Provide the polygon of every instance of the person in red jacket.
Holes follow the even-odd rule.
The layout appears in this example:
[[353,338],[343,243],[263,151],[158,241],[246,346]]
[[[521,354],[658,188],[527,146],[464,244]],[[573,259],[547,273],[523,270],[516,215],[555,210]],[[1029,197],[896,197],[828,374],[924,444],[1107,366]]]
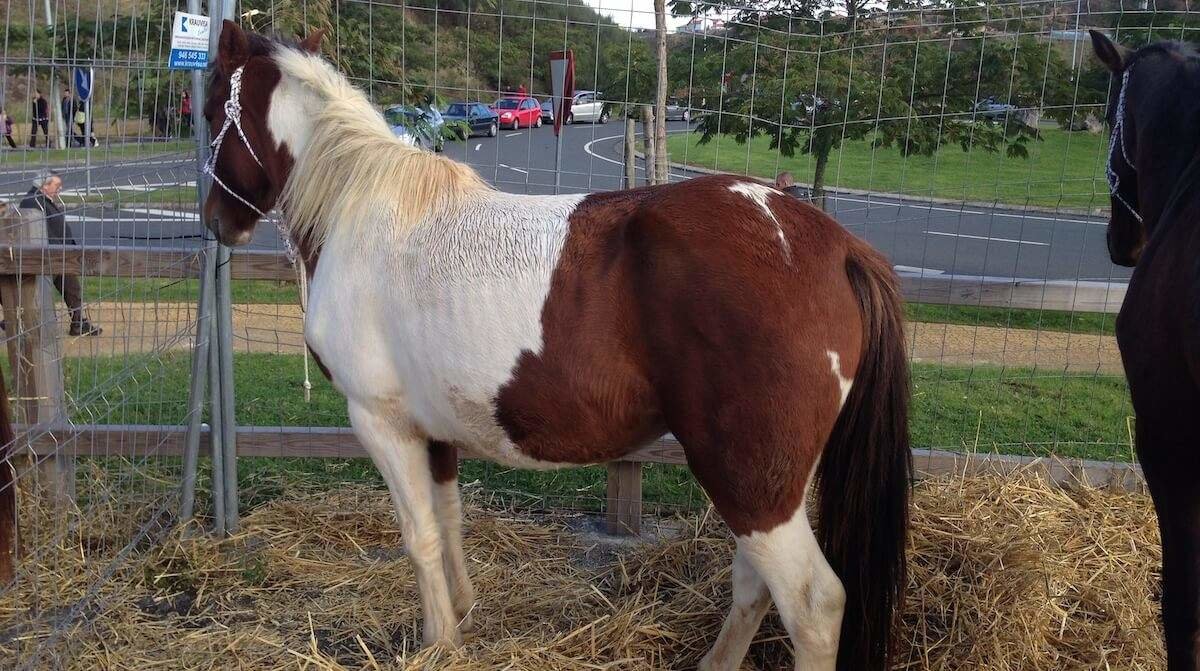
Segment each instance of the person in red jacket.
[[188,91],[183,91],[180,109],[182,127],[190,130],[192,121],[192,107],[190,97]]

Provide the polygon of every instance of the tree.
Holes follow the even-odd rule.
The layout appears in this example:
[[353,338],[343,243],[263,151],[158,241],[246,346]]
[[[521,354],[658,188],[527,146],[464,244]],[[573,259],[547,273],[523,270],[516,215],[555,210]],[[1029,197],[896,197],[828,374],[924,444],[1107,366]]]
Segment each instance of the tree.
[[[1011,156],[1027,156],[1027,143],[1040,137],[1038,129],[1019,114],[987,119],[975,113],[977,101],[988,96],[1024,108],[1047,109],[1047,115],[1070,123],[1078,95],[1067,65],[1051,44],[1037,40],[1019,18],[1007,16],[1008,6],[957,7],[939,18],[952,19],[939,24],[936,6],[892,1],[889,10],[870,9],[860,0],[847,0],[841,6],[808,0],[767,0],[739,10],[728,35],[729,43],[720,55],[724,66],[720,112],[703,118],[698,128],[704,143],[719,135],[730,135],[742,143],[756,136],[770,137],[770,146],[787,156],[807,152],[814,157],[813,194],[823,204],[826,169],[830,155],[846,140],[868,140],[876,147],[893,147],[905,155],[929,155],[953,143],[966,150],[1005,151]],[[675,10],[708,11],[721,6],[675,2]],[[921,6],[923,13],[904,11]]]

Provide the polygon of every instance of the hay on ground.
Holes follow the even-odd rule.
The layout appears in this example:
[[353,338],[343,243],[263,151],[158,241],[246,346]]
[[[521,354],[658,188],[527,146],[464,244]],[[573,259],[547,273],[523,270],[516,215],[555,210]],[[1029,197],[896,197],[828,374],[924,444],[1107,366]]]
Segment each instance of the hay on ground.
[[[473,615],[476,627],[461,650],[421,649],[418,598],[386,493],[364,488],[300,495],[251,510],[236,537],[220,542],[175,530],[163,544],[141,551],[108,581],[101,582],[94,605],[53,649],[48,664],[71,669],[449,669],[462,670],[693,669],[720,627],[729,601],[731,539],[711,511],[662,522],[654,542],[620,544],[590,530],[595,520],[581,515],[533,515],[467,504],[466,551],[479,599]],[[1145,495],[1051,488],[1029,477],[927,480],[917,486],[914,501],[910,584],[901,651],[903,669],[1150,669],[1164,666],[1157,612],[1158,539],[1150,502]],[[88,527],[36,562],[27,561],[17,586],[0,596],[0,660],[25,657],[45,638],[57,613],[84,594],[105,564],[123,529],[110,519],[105,527]],[[744,669],[790,669],[791,651],[774,614],[763,625]]]

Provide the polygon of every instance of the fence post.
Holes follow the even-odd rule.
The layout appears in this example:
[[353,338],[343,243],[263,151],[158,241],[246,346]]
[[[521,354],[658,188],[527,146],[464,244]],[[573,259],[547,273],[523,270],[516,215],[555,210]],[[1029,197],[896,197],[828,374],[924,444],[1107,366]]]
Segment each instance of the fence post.
[[[22,411],[27,436],[60,429],[65,425],[65,398],[60,338],[53,300],[53,287],[48,276],[41,275],[11,275],[0,278],[0,300],[3,304],[8,333],[15,333],[17,337],[9,339],[9,353],[12,366],[14,394]],[[72,456],[53,454],[37,459],[38,480],[46,494],[60,504],[74,499],[75,462]],[[6,230],[9,244],[35,246],[48,244],[44,212],[38,209],[21,209],[11,228]]]
[[644,158],[644,168],[646,184],[651,185],[658,184],[655,172],[656,154],[653,115],[653,111],[649,105],[642,105],[642,115]]
[[625,119],[624,170],[625,168],[624,188],[631,189],[637,187],[636,178],[636,127],[636,123],[633,117],[627,113]]
[[606,524],[608,533],[618,535],[639,535],[642,510],[642,466],[641,462],[621,461],[608,463],[607,469]]

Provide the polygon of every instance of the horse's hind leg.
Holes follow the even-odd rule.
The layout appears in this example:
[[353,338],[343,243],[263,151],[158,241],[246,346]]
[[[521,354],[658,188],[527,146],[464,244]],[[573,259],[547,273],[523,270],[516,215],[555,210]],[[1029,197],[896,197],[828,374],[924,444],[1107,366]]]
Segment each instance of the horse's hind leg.
[[721,671],[737,668],[747,652],[751,643],[770,604],[770,595],[766,585],[746,556],[745,552],[740,547],[735,555],[732,570],[733,595],[731,609],[712,648],[699,665],[699,671]]
[[790,520],[768,531],[752,533],[737,540],[739,554],[744,552],[767,586],[795,648],[795,666],[796,670],[832,671],[836,665],[841,624],[846,595],[841,582],[822,554],[802,504]]
[[424,618],[423,643],[428,646],[440,642],[456,646],[461,642],[443,563],[443,537],[434,508],[433,478],[426,440],[408,428],[404,415],[387,408],[369,408],[352,401],[349,405],[349,415],[353,428],[387,483],[395,506],[403,537],[414,571],[421,599]]

